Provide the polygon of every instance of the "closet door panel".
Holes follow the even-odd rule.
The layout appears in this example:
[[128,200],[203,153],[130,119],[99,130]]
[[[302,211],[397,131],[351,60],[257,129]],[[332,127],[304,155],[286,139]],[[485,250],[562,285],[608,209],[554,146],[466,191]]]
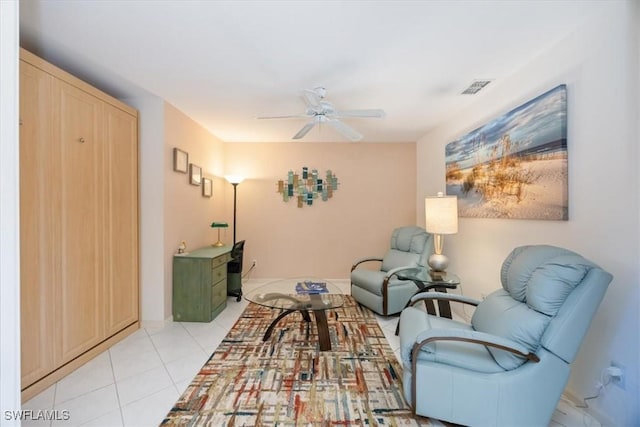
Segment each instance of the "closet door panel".
[[55,284],[59,283],[58,254],[55,238],[59,236],[60,204],[55,182],[59,177],[58,159],[60,154],[54,137],[50,112],[53,100],[52,95],[53,80],[50,75],[29,64],[20,62],[20,182],[21,298],[21,363],[22,389],[55,369],[53,355],[53,333],[54,329],[53,302]]
[[21,339],[22,399],[26,401],[44,390],[87,361],[130,334],[139,326],[138,191],[137,111],[25,50],[20,51],[20,173]]
[[105,273],[103,255],[104,221],[104,176],[103,164],[104,152],[103,133],[100,127],[100,119],[103,113],[103,103],[94,97],[62,81],[57,81],[58,88],[60,124],[62,221],[61,252],[62,277],[57,297],[57,317],[60,321],[59,362],[70,360],[100,342],[104,336],[103,309],[103,286]]
[[107,207],[106,214],[108,219],[107,234],[105,240],[107,254],[106,259],[107,266],[106,295],[106,331],[108,337],[138,320],[138,203],[137,118],[106,103],[105,115],[107,162]]

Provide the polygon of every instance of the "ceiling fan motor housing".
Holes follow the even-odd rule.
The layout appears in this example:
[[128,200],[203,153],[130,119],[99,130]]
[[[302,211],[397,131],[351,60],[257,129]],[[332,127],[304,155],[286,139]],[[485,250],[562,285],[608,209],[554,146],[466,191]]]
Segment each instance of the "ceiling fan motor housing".
[[311,119],[308,123],[293,136],[293,139],[302,139],[316,124],[323,123],[327,123],[338,132],[347,138],[352,141],[358,141],[362,139],[362,135],[339,119],[346,117],[349,118],[380,118],[385,116],[384,111],[379,109],[359,110],[346,110],[344,111],[336,110],[332,103],[324,100],[326,93],[326,89],[321,86],[311,90],[307,89],[302,91],[302,98],[307,107],[304,115],[296,116],[282,116],[260,117],[263,118],[286,118],[305,117]]

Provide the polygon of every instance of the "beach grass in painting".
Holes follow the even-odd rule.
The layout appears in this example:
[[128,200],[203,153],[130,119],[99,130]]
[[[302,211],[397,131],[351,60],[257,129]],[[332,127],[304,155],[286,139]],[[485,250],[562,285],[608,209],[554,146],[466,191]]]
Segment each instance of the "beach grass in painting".
[[561,85],[501,116],[446,146],[446,180],[447,194],[458,196],[459,215],[463,217],[562,220],[568,220],[567,142],[566,119],[567,115],[566,86]]

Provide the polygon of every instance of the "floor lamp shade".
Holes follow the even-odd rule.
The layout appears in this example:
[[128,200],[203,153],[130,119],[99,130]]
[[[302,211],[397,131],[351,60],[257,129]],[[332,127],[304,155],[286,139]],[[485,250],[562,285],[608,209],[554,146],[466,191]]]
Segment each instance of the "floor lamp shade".
[[458,230],[458,221],[457,196],[446,196],[438,192],[438,196],[425,198],[425,224],[426,231],[434,235],[434,254],[430,256],[428,262],[430,267],[435,271],[444,271],[448,265],[448,258],[442,254],[443,246],[443,239],[442,235],[449,234],[455,234]]
[[225,175],[225,179],[230,183],[233,185],[236,185],[241,183],[244,179],[245,178],[239,175]]

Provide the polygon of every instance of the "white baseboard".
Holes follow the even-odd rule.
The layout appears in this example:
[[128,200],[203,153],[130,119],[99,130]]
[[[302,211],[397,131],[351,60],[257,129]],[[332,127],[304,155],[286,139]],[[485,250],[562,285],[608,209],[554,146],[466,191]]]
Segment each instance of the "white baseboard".
[[[583,408],[582,410],[589,414],[599,422],[603,426],[615,426],[615,421],[608,416],[608,415],[597,409],[592,407],[587,408]],[[575,394],[574,392],[568,389],[564,389],[563,395],[575,405],[578,406],[584,404],[583,399]]]

